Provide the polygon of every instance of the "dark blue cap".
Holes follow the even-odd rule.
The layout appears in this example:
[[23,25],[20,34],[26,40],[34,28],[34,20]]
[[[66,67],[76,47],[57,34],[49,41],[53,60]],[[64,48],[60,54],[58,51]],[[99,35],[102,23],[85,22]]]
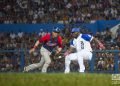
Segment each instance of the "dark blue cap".
[[57,26],[57,28],[55,28],[51,31],[58,33],[60,32],[60,30]]

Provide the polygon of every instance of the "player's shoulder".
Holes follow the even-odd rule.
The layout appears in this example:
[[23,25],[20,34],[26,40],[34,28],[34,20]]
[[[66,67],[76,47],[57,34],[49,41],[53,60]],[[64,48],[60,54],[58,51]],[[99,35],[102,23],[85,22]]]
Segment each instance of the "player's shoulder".
[[74,39],[70,39],[69,41],[70,43],[74,41]]
[[92,35],[90,34],[80,34],[80,37],[84,38],[88,37],[92,37]]
[[47,37],[51,35],[50,33],[46,33],[44,36],[46,37],[47,35]]
[[59,34],[58,39],[62,39],[62,38]]
[[74,45],[75,39],[72,39],[69,41],[70,45]]
[[80,36],[79,37],[87,41],[89,41],[94,37],[92,35],[88,34],[80,34]]
[[74,38],[75,39],[72,39],[68,42],[71,44],[75,44],[78,40]]
[[79,34],[82,36],[87,36],[91,37],[93,35],[89,34]]
[[46,35],[50,36],[52,34],[50,33],[46,33]]

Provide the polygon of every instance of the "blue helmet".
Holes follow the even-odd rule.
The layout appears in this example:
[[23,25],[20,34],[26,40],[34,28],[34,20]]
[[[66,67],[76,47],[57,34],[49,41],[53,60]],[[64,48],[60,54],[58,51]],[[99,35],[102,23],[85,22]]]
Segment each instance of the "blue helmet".
[[55,28],[51,31],[58,33],[60,32],[60,30],[57,26],[57,28]]
[[71,32],[73,33],[76,32],[80,32],[80,28],[72,28]]

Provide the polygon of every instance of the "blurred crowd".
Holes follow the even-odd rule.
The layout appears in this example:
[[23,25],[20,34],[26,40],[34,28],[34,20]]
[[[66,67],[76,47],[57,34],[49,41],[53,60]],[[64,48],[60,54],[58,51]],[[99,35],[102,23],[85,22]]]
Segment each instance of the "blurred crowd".
[[[25,65],[28,65],[32,63],[39,62],[41,57],[39,50],[41,46],[41,44],[37,49],[33,54],[29,54],[27,50],[28,50],[34,46],[34,44],[36,41],[38,39],[47,33],[49,33],[43,31],[36,33],[25,33],[20,31],[20,32],[17,33],[11,32],[10,33],[0,32],[0,50],[17,50],[24,49]],[[21,71],[21,67],[20,69],[21,63],[21,52],[17,51],[18,52],[0,52],[0,71],[5,71]],[[105,28],[107,29],[103,32],[97,32],[96,34],[92,34],[92,33],[85,29],[81,29],[81,32],[84,33],[88,33],[88,32],[93,35],[97,38],[105,45],[107,51],[108,50],[120,50],[120,29],[118,29],[116,37],[113,40],[112,36],[112,32],[108,29],[110,28]],[[94,69],[97,71],[107,71],[105,70],[113,71],[115,66],[114,62],[115,54],[116,53],[110,52],[105,52],[101,53],[97,52],[95,58],[95,62]],[[53,59],[53,60],[48,70],[50,72],[63,72],[64,70],[64,57],[60,59]],[[60,35],[62,35],[63,39],[63,46],[64,48],[62,52],[66,51],[69,46],[69,42],[71,37],[71,33],[70,33],[69,29],[63,29],[63,31],[61,31]],[[76,61],[73,61],[71,65],[71,70],[73,71],[77,71],[78,65]],[[97,50],[99,50],[99,48],[94,41],[91,44],[94,51]],[[88,72],[89,69],[90,70],[89,62],[85,61],[86,67]],[[119,66],[120,64],[120,53],[118,53],[119,61],[118,59]],[[120,70],[120,65],[119,68]]]
[[34,23],[32,24],[39,23],[64,23],[62,24],[74,23],[89,22],[91,23],[96,21],[97,20],[109,20],[114,19],[119,20],[120,18],[120,0],[0,0],[0,23],[10,24],[17,23]]

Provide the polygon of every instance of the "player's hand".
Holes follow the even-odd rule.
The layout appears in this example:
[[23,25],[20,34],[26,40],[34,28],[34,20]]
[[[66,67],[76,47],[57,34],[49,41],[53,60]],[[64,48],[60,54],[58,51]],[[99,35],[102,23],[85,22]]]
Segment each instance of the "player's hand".
[[35,50],[35,48],[33,48],[29,50],[29,52],[30,54],[34,52]]
[[70,54],[69,50],[68,52],[67,50],[64,54],[64,56],[66,56]]

